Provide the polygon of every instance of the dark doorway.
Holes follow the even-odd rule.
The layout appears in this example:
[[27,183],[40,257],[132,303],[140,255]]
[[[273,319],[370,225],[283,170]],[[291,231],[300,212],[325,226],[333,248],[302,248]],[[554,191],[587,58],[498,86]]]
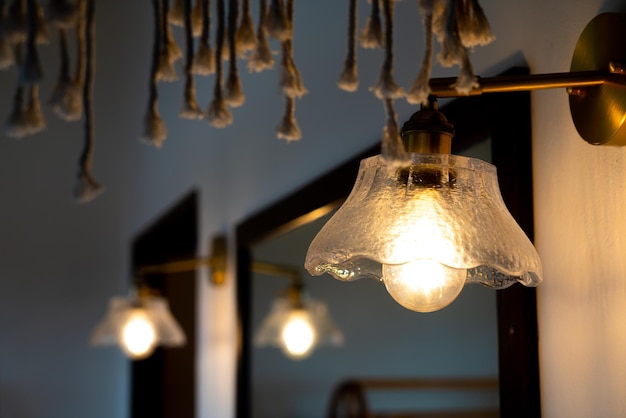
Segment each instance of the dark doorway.
[[[181,273],[149,276],[146,281],[150,287],[159,291],[169,302],[171,312],[185,332],[187,343],[183,348],[157,348],[153,354],[145,360],[133,361],[131,368],[131,418],[175,418],[195,416],[196,358],[196,288],[195,271]],[[168,210],[133,240],[132,251],[133,267],[155,264],[196,257],[197,237],[198,194],[194,191]]]

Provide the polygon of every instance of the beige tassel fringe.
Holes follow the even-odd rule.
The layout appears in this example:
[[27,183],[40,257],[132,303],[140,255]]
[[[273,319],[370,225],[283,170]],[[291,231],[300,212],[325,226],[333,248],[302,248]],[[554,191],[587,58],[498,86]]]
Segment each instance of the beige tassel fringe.
[[281,124],[277,131],[277,137],[280,139],[284,139],[288,142],[295,141],[301,139],[302,135],[301,131],[295,118],[295,98],[286,96],[286,106],[285,113],[282,120]]
[[260,0],[259,18],[256,36],[257,38],[256,49],[249,58],[247,65],[249,72],[259,72],[273,68],[275,61],[272,55],[265,33],[265,21],[267,5],[267,0]]

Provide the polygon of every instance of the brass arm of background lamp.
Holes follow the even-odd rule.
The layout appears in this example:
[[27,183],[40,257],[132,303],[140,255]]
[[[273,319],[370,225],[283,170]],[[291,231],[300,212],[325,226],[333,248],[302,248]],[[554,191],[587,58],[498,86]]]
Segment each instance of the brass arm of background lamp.
[[[142,278],[151,275],[172,274],[192,271],[204,267],[210,268],[210,282],[215,285],[219,285],[224,284],[227,259],[227,249],[226,238],[223,236],[218,236],[212,239],[212,252],[211,256],[171,261],[161,264],[138,266],[135,273],[138,278]],[[265,262],[254,261],[252,264],[252,271],[266,275],[284,277],[291,279],[295,282],[300,281],[301,275],[300,271],[294,267],[286,266]]]

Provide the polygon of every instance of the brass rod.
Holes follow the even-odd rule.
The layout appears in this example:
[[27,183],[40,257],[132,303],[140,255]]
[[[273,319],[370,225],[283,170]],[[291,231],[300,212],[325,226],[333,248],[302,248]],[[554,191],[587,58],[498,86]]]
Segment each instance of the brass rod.
[[356,379],[353,382],[365,389],[475,389],[498,388],[499,382],[497,378],[455,379],[440,378],[404,379],[400,378],[396,379],[389,379],[377,378],[367,379]]
[[275,264],[273,263],[257,261],[253,261],[251,268],[253,272],[266,275],[283,277],[297,280],[300,279],[301,275],[300,271],[293,267]]
[[213,267],[216,261],[216,257],[207,257],[203,258],[197,258],[175,261],[154,265],[139,266],[136,273],[139,276],[162,274],[171,274],[192,271],[202,267]]
[[[484,93],[510,92],[562,88],[582,88],[608,84],[626,85],[626,75],[604,71],[578,71],[580,72],[557,73],[487,77],[483,78],[477,77],[480,86],[470,91],[469,95],[480,95]],[[464,97],[451,86],[456,82],[456,78],[434,78],[430,80],[431,95],[440,98]]]

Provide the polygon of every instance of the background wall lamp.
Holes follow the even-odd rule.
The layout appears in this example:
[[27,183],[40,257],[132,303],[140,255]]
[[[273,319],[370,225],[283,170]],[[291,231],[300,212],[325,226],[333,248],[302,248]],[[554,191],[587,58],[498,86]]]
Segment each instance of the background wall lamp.
[[208,257],[180,260],[154,265],[139,266],[136,270],[134,286],[129,296],[113,297],[110,302],[108,311],[105,317],[94,330],[90,341],[93,346],[103,346],[118,345],[129,358],[137,360],[149,357],[157,346],[172,347],[180,347],[185,345],[186,341],[185,335],[181,327],[171,313],[166,299],[158,294],[146,284],[146,278],[150,276],[192,271],[202,267],[207,267],[211,268],[210,277],[211,283],[218,285],[223,284],[225,280],[226,256],[226,240],[224,236],[214,237],[212,244],[212,254]]
[[[383,155],[363,160],[353,190],[344,204],[315,237],[306,256],[305,267],[313,275],[329,273],[337,279],[347,281],[368,277],[382,281],[393,298],[404,307],[420,312],[431,312],[445,307],[456,298],[466,283],[479,283],[495,289],[505,288],[516,282],[535,287],[542,281],[541,262],[535,249],[504,206],[498,186],[495,167],[480,160],[450,155],[454,128],[437,109],[435,97],[459,97],[452,78],[430,79],[431,100],[405,123],[400,134],[406,152],[391,154],[397,134],[388,125],[383,142]],[[569,73],[564,73],[478,79],[479,87],[472,89],[469,94],[560,88],[566,88],[570,96],[570,107],[574,123],[581,136],[591,144],[626,145],[626,50],[619,41],[626,37],[626,20],[622,14],[602,14],[593,19],[584,30],[576,46]]]
[[297,360],[301,360],[309,356],[317,346],[324,345],[338,346],[343,344],[344,340],[343,334],[332,320],[325,304],[321,301],[311,299],[305,291],[305,287],[299,270],[293,268],[260,262],[252,262],[252,270],[258,273],[288,278],[291,282],[290,286],[276,297],[269,313],[263,321],[261,326],[255,337],[255,344],[260,347],[269,346],[275,346],[280,348],[287,357]]

